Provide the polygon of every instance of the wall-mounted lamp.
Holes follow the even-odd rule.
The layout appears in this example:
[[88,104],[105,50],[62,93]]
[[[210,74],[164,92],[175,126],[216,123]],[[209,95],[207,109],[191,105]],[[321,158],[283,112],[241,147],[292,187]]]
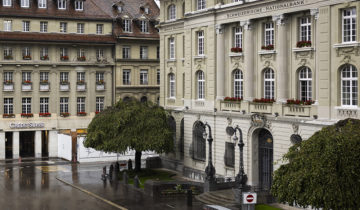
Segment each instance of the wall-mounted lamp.
[[318,119],[318,115],[313,115],[313,117],[315,120]]
[[187,106],[184,107],[186,108],[184,109],[189,110],[189,107]]
[[279,116],[279,113],[277,112],[274,113],[276,118],[277,117]]
[[242,114],[246,114],[246,111],[244,110],[242,110]]
[[214,108],[214,112],[217,112],[217,108]]

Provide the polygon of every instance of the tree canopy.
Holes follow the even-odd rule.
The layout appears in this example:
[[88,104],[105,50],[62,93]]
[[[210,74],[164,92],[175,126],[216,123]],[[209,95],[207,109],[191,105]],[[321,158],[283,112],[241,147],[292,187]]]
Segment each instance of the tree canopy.
[[283,158],[287,163],[281,166],[274,174],[273,183],[271,193],[281,202],[287,203],[291,205],[298,205],[302,207],[312,206],[313,208],[334,209],[360,209],[360,120],[350,119],[340,121],[334,125],[326,127],[316,133],[309,139],[291,147],[288,152]]
[[[120,101],[113,106],[96,115],[88,127],[88,133],[84,143],[85,147],[88,147],[107,152],[125,153],[128,149],[136,150],[136,156],[141,155],[141,151],[154,151],[158,153],[171,152],[173,149],[173,134],[169,124],[169,115],[163,108],[150,102],[140,102],[137,100],[133,99],[128,101]],[[135,169],[139,169],[139,165],[137,165],[138,157],[136,157]]]

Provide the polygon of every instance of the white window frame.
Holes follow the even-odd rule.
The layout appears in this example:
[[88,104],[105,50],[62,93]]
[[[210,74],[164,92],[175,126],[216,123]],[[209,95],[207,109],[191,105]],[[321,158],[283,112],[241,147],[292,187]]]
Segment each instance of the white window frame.
[[30,0],[21,0],[20,2],[20,6],[23,8],[29,8],[30,6]]
[[60,113],[68,113],[69,111],[69,103],[68,105],[69,101],[69,98],[67,97],[60,97]]
[[27,98],[22,98],[22,113],[29,114],[31,113],[31,98],[25,97]]
[[169,38],[169,59],[175,59],[176,54],[175,53],[175,39],[176,38],[173,37]]
[[204,72],[200,70],[200,71],[197,72],[197,100],[205,100],[205,76]]
[[79,58],[84,56],[85,58],[86,56],[86,52],[84,48],[79,48],[77,52],[77,57]]
[[198,44],[197,42],[198,46],[197,45],[198,49],[197,47],[198,50],[198,56],[204,56],[205,52],[205,44],[204,31],[198,31],[197,34],[197,40]]
[[197,10],[202,10],[206,8],[206,0],[197,0]]
[[85,72],[77,72],[77,82],[85,82]]
[[148,70],[144,69],[141,69],[140,72],[140,85],[148,85]]
[[60,82],[69,82],[69,72],[60,72]]
[[40,100],[40,113],[49,113],[49,98],[47,97],[41,97]]
[[40,72],[40,82],[45,81],[49,81],[49,72]]
[[13,79],[13,72],[4,72],[4,83],[8,81],[11,81],[12,83]]
[[[342,68],[342,69],[340,73],[341,75],[341,105],[345,107],[357,107],[358,105],[358,72],[355,66],[351,65],[347,65]],[[349,76],[344,77],[344,72],[345,70],[349,72]],[[347,88],[348,92],[345,93],[343,89]],[[347,97],[343,96],[346,94],[350,95]],[[348,102],[344,103],[345,100],[348,100]],[[346,85],[345,87],[345,83],[347,83]]]
[[264,44],[265,46],[274,45],[274,39],[275,35],[274,26],[274,22],[268,22],[264,24]]
[[123,72],[123,85],[131,85],[131,70],[129,69],[124,69]]
[[80,34],[84,34],[85,28],[85,24],[83,23],[77,23],[77,33]]
[[6,7],[11,7],[12,5],[12,0],[3,0],[3,6]]
[[41,21],[40,24],[40,32],[44,33],[48,32],[48,22],[46,21]]
[[242,48],[243,36],[243,32],[242,27],[235,27],[234,30],[234,47],[238,48]]
[[29,47],[23,47],[22,50],[22,54],[23,58],[25,56],[31,56],[31,48]]
[[4,20],[4,31],[12,31],[12,20]]
[[30,21],[23,21],[22,24],[23,28],[23,32],[30,32]]
[[10,47],[4,47],[4,57],[7,56],[12,56],[12,48]]
[[146,20],[141,20],[140,22],[141,28],[141,32],[144,33],[148,33],[149,32],[148,27],[148,21]]
[[168,8],[168,20],[176,20],[176,8],[175,4],[171,4]]
[[123,22],[124,28],[124,32],[126,32],[131,33],[132,31],[132,20],[130,19],[124,19]]
[[38,0],[38,8],[47,8],[47,0]]
[[299,41],[311,41],[312,32],[311,27],[312,23],[311,22],[311,17],[303,17],[299,19]]
[[301,69],[298,74],[299,74],[299,100],[306,101],[312,100],[312,72],[310,68],[306,67],[305,67]]
[[96,49],[96,57],[98,60],[104,58],[104,49]]
[[104,82],[105,80],[104,81],[105,76],[104,78],[104,72],[96,72],[96,76],[95,74],[96,78],[96,82]]
[[104,32],[104,24],[97,24],[96,27],[96,34],[103,34]]
[[67,9],[66,8],[67,1],[65,0],[58,0],[58,9],[63,10]]
[[67,33],[67,22],[60,22],[60,30],[59,28],[60,33]]
[[243,98],[243,72],[241,70],[237,69],[236,69],[233,74],[234,89],[233,93],[234,97],[239,98]]
[[140,46],[140,59],[148,59],[148,46]]
[[176,85],[175,80],[175,75],[174,73],[170,73],[169,76],[169,98],[174,99],[176,98],[175,93],[176,88],[175,83]]
[[[356,42],[357,36],[356,37],[357,29],[357,25],[356,21],[357,17],[356,12],[356,8],[354,7],[355,8],[350,8],[342,10],[342,41],[343,43],[347,43]],[[348,24],[348,30],[345,31],[345,28]]]
[[104,110],[104,97],[96,97],[96,112],[100,112]]
[[66,48],[60,48],[60,57],[64,56],[68,56],[68,49]]
[[275,97],[275,74],[273,69],[269,68],[265,69],[263,74],[264,88],[264,98],[267,99],[274,99]]
[[160,75],[160,69],[158,69],[157,72],[157,85],[160,85],[160,78],[161,80]]
[[82,112],[86,112],[86,105],[85,107],[86,103],[85,105],[86,101],[86,98],[84,97],[77,97],[77,113]]
[[31,81],[31,72],[25,71],[27,72],[22,72],[22,82],[29,81]]
[[123,46],[122,49],[123,55],[123,59],[130,59],[131,57],[131,47],[129,46]]
[[4,114],[13,114],[14,110],[13,102],[13,98],[4,98]]
[[80,0],[75,0],[74,5],[75,3],[75,10],[78,11],[83,11],[84,7],[84,1]]

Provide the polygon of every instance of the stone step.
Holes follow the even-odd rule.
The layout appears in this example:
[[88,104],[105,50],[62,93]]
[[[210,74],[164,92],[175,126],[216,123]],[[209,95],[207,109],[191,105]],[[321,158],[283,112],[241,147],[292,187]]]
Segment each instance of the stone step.
[[199,200],[204,203],[209,204],[214,204],[218,205],[227,206],[235,205],[235,201],[234,199],[230,199],[226,197],[223,195],[218,194],[209,192],[205,193],[204,193],[196,197]]
[[212,196],[220,198],[223,200],[228,200],[226,201],[234,202],[235,200],[234,194],[232,191],[229,193],[219,193],[209,192],[209,195]]
[[206,196],[212,199],[218,200],[222,202],[227,202],[234,203],[235,201],[235,200],[225,196],[226,195],[211,193],[212,192],[208,193],[207,192]]

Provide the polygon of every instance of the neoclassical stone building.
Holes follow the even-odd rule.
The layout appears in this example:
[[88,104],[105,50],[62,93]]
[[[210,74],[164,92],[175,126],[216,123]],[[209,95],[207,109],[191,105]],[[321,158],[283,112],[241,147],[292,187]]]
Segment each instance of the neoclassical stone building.
[[175,155],[164,157],[164,161],[169,165],[183,171],[185,175],[198,179],[204,179],[204,170],[207,164],[209,147],[200,131],[203,123],[207,122],[212,127],[213,145],[213,162],[216,169],[216,175],[222,177],[234,177],[239,171],[239,150],[232,138],[226,134],[226,126],[239,126],[242,132],[245,145],[244,152],[245,171],[249,179],[247,183],[264,190],[268,190],[272,180],[271,173],[279,167],[281,157],[292,144],[291,137],[295,133],[305,140],[323,127],[348,117],[359,118],[358,73],[360,66],[360,14],[360,2],[348,0],[285,0],[281,1],[269,0],[227,0],[223,1],[209,0],[161,0],[160,28],[160,63],[161,75],[160,104],[172,111],[176,123],[177,137],[176,135],[177,149]]

